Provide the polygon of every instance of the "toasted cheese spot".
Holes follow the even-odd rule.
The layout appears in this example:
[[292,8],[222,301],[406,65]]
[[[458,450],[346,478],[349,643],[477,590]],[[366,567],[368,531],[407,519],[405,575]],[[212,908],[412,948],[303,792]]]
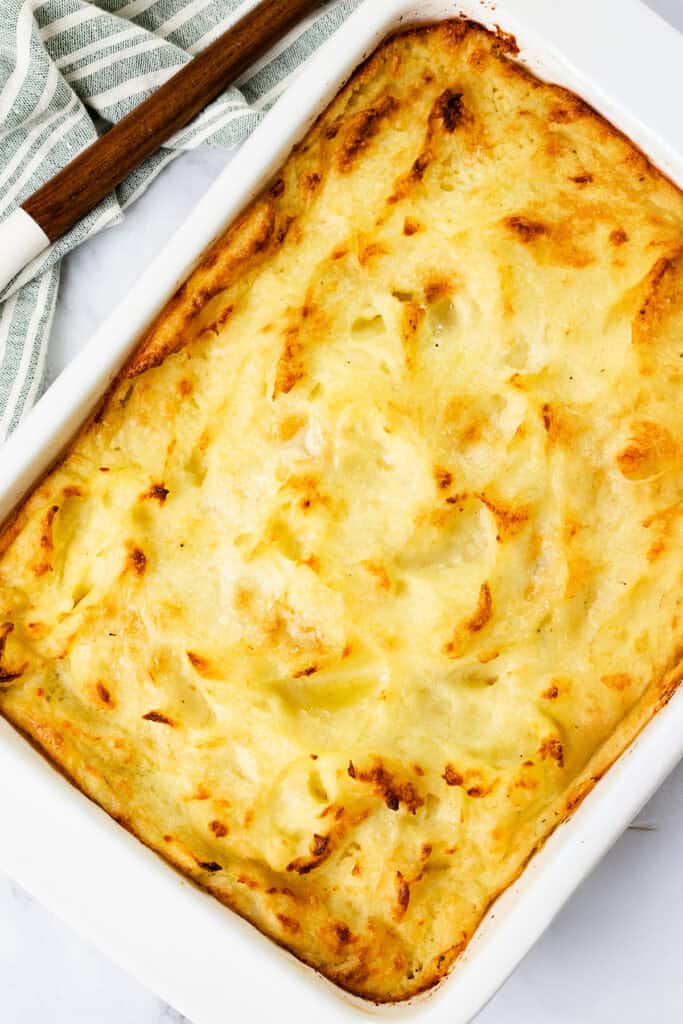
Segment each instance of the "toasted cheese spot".
[[284,195],[286,186],[283,177],[278,177],[270,186],[268,190],[268,195],[274,199],[279,199]]
[[348,174],[353,170],[359,158],[369,147],[372,140],[379,134],[384,120],[398,109],[399,103],[392,95],[388,94],[381,98],[372,106],[360,112],[352,117],[344,133],[337,157],[337,167],[342,174]]
[[334,118],[329,123],[325,125],[323,132],[324,138],[330,141],[336,139],[340,131],[343,124],[343,118],[341,115]]
[[382,564],[370,561],[364,561],[362,564],[367,570],[376,580],[380,588],[386,590],[391,590],[391,579],[386,569]]
[[430,150],[426,149],[415,158],[407,172],[399,177],[395,182],[393,190],[387,200],[388,205],[392,206],[409,196],[413,189],[423,181],[425,174],[431,163],[432,155]]
[[312,172],[305,172],[301,177],[300,182],[301,186],[304,191],[315,192],[322,181],[322,175],[317,171]]
[[349,945],[353,940],[353,936],[349,927],[345,923],[337,922],[334,925],[334,930],[337,941],[342,947]]
[[420,223],[416,220],[414,218],[406,217],[404,223],[403,230],[403,234],[407,236],[412,236],[416,234],[420,231]]
[[320,481],[314,474],[295,475],[290,477],[287,481],[284,489],[300,493],[299,507],[302,511],[306,512],[317,506],[330,506],[330,497],[320,489]]
[[668,533],[673,526],[677,518],[683,516],[683,500],[678,504],[661,509],[648,516],[643,520],[642,525],[645,529],[650,529],[653,525],[662,528]]
[[662,472],[678,455],[678,446],[668,429],[654,422],[644,420],[633,424],[630,444],[617,455],[617,464],[623,476],[632,481],[642,480]]
[[210,873],[216,873],[222,871],[223,867],[218,863],[214,861],[204,861],[197,858],[197,863],[200,868]]
[[448,133],[452,133],[462,122],[464,115],[463,97],[461,92],[457,92],[449,88],[440,95],[435,102],[434,113],[443,123],[443,127]]
[[175,723],[164,714],[156,710],[152,710],[142,716],[143,720],[159,724],[163,724],[171,727],[175,727]]
[[419,330],[425,315],[425,309],[416,303],[408,301],[403,304],[400,326],[401,337],[406,365],[410,371],[415,369],[417,358],[417,342]]
[[396,871],[396,903],[393,912],[393,917],[395,921],[400,921],[404,916],[408,908],[410,900],[410,888],[409,884],[400,871]]
[[559,689],[557,685],[553,684],[545,690],[542,695],[544,699],[553,701],[557,699],[559,695]]
[[142,495],[142,499],[157,500],[162,506],[165,502],[167,497],[170,492],[162,483],[154,483],[147,492]]
[[429,166],[431,161],[431,157],[430,153],[426,152],[419,155],[415,160],[407,177],[401,180],[405,183],[407,194],[407,189],[409,185],[419,183],[423,180],[425,173]]
[[513,788],[520,789],[528,791],[532,791],[538,788],[538,781],[528,775],[522,774],[514,781]]
[[187,799],[193,801],[203,801],[207,800],[211,798],[211,794],[204,785],[199,785],[194,791]]
[[541,414],[544,427],[547,433],[549,442],[553,444],[569,446],[575,437],[578,428],[576,416],[570,406],[559,402],[551,403],[547,402],[542,405]]
[[207,323],[203,330],[213,332],[217,337],[234,312],[234,306],[228,304],[216,318]]
[[186,378],[184,378],[179,381],[178,385],[178,389],[180,393],[184,398],[191,394],[194,388],[192,381]]
[[669,551],[673,537],[676,523],[679,517],[683,516],[683,502],[660,510],[649,516],[642,522],[642,526],[649,530],[653,528],[655,538],[649,548],[647,554],[648,561],[653,562],[659,559],[664,554]]
[[487,787],[480,785],[475,785],[466,789],[467,795],[472,798],[479,799],[487,796],[492,792],[495,787],[495,783],[494,785]]
[[211,664],[207,658],[195,652],[187,650],[185,654],[195,670],[201,675],[209,675],[212,670]]
[[83,496],[83,491],[79,486],[73,485],[68,485],[62,489],[62,493],[65,498],[72,497],[79,497]]
[[319,857],[326,853],[329,845],[330,837],[326,835],[322,835],[314,834],[310,845],[310,849],[313,856]]
[[632,685],[633,681],[631,676],[627,673],[615,673],[601,676],[601,682],[610,689],[622,693]]
[[328,859],[332,852],[332,847],[329,835],[324,835],[314,834],[309,846],[310,853],[310,857],[300,857],[293,860],[287,865],[286,870],[289,872],[295,872],[301,875],[306,875],[321,865],[324,861]]
[[385,768],[380,758],[376,758],[368,770],[357,770],[352,761],[348,764],[348,774],[352,779],[371,785],[376,795],[382,798],[390,810],[397,811],[402,803],[406,810],[413,814],[424,804],[424,800],[419,794],[412,782],[399,780],[396,776]]
[[[501,409],[497,398],[469,394],[459,395],[455,394],[449,401],[444,412],[444,424],[448,437],[457,442],[458,446],[463,447],[485,441],[495,444],[498,439],[498,433],[495,426],[494,418]],[[454,324],[449,302],[442,308],[440,303],[434,308],[439,311],[437,322],[443,317],[444,325],[443,329],[447,330]]]
[[133,542],[129,541],[127,544],[126,569],[131,571],[135,575],[140,577],[144,575],[147,565],[147,559],[143,551]]
[[549,758],[555,761],[559,767],[564,767],[564,750],[561,741],[556,737],[549,737],[543,741],[539,750],[540,755],[544,760]]
[[109,690],[102,682],[98,681],[95,685],[95,691],[101,703],[108,707],[112,707],[114,703]]
[[53,525],[56,514],[59,512],[59,506],[54,505],[44,514],[41,526],[39,541],[39,547],[44,556],[33,563],[33,572],[38,578],[53,570],[49,557],[54,549],[53,534]]
[[567,92],[564,101],[551,109],[549,113],[549,121],[560,124],[570,124],[588,115],[590,111],[586,104],[578,97]]
[[359,251],[358,256],[358,260],[361,266],[367,266],[373,258],[381,255],[385,255],[389,252],[386,247],[379,243],[371,243],[363,246]]
[[473,614],[461,622],[456,629],[453,640],[446,644],[443,649],[448,656],[456,658],[461,657],[465,650],[467,645],[468,636],[482,631],[491,619],[493,605],[490,587],[488,583],[483,583],[480,588],[477,606]]
[[300,340],[299,329],[296,325],[285,329],[283,348],[278,362],[272,398],[276,399],[280,394],[288,394],[304,376],[303,353],[303,346]]
[[466,621],[465,626],[468,632],[475,633],[481,631],[487,624],[490,620],[492,615],[492,602],[491,591],[488,583],[481,584],[478,603],[476,611],[470,619]]
[[667,317],[671,312],[681,293],[677,278],[677,261],[681,256],[682,249],[677,255],[677,259],[665,257],[658,259],[650,269],[644,281],[644,295],[632,325],[632,335],[633,343],[647,350],[651,347]]
[[570,180],[576,184],[581,186],[592,183],[595,179],[591,173],[583,173],[578,175],[570,176]]
[[283,929],[291,934],[297,934],[300,930],[300,923],[295,919],[290,916],[280,912],[277,912],[276,916]]
[[647,517],[641,525],[646,529],[653,529],[655,538],[648,549],[647,556],[649,562],[655,562],[670,549],[676,522],[679,517],[683,515],[683,503],[680,504],[665,508]]
[[[498,56],[517,56],[520,52],[520,48],[514,34],[503,30],[497,23],[494,27],[494,40],[492,50]],[[540,83],[522,66],[508,64],[503,66],[508,70],[518,70],[521,75],[534,89],[540,87]]]
[[436,278],[427,282],[424,287],[424,293],[426,302],[430,304],[437,302],[440,299],[449,296],[454,290],[454,286],[453,282],[447,279],[440,278]]
[[[312,664],[304,668],[293,673],[293,678],[299,678],[308,677],[312,675],[318,671],[319,667],[317,664]],[[310,755],[315,759],[316,755]]]
[[544,426],[547,432],[550,433],[553,425],[552,407],[551,407],[550,403],[544,403],[542,410],[542,417]]
[[494,500],[482,493],[476,496],[494,515],[501,538],[511,538],[516,536],[529,520],[530,516],[529,509],[525,506],[511,507],[498,500]]
[[447,764],[444,770],[442,777],[448,786],[462,786],[464,781],[462,774],[457,771],[451,764]]
[[611,243],[615,246],[622,246],[630,239],[624,228],[620,227],[611,231],[609,238]]
[[503,223],[513,235],[525,244],[529,244],[539,238],[549,233],[548,227],[541,222],[522,215],[512,215],[504,218]]
[[14,630],[14,624],[10,622],[5,622],[0,627],[0,658],[4,654],[7,638]]
[[25,663],[19,667],[13,668],[3,665],[7,640],[9,636],[14,630],[14,624],[10,622],[6,622],[0,625],[0,686],[12,683],[22,675],[28,667],[28,663]]
[[570,815],[575,812],[592,790],[593,786],[597,780],[591,779],[580,784],[567,800],[566,807],[567,811]]
[[483,71],[487,66],[491,55],[487,49],[480,47],[474,47],[468,57],[467,61],[468,65],[478,71]]
[[440,490],[447,490],[453,485],[453,476],[450,471],[438,466],[434,470],[434,475],[437,486]]
[[679,686],[683,683],[683,663],[679,660],[678,664],[669,672],[665,676],[660,682],[658,689],[661,706],[665,706],[671,699],[677,691]]

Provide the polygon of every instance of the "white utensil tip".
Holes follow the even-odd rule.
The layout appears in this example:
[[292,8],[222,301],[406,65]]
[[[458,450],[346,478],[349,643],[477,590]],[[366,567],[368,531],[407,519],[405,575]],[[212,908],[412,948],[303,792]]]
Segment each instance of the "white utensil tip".
[[50,240],[43,230],[31,216],[19,206],[0,224],[0,294],[9,283],[28,263],[49,246]]

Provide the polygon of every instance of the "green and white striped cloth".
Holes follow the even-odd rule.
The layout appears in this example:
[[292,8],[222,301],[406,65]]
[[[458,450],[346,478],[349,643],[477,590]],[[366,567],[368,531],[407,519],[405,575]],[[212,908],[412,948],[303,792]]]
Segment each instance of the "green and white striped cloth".
[[[120,120],[178,69],[259,1],[251,0],[0,0],[0,221],[110,125]],[[137,199],[163,167],[183,151],[202,146],[234,147],[246,138],[308,58],[361,1],[338,0],[304,22],[240,80],[144,164],[86,218],[21,273],[0,296],[0,444],[22,419],[40,394],[52,319],[57,298],[60,258],[84,240],[121,220],[126,207]]]

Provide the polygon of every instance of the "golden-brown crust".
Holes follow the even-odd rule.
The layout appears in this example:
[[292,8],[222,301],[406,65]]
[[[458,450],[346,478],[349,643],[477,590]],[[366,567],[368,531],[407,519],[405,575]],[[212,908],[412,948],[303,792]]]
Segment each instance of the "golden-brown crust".
[[[206,306],[212,298],[227,290],[247,264],[257,265],[267,253],[275,233],[276,221],[274,206],[265,199],[254,203],[203,256],[199,266],[168,302],[143,339],[123,372],[123,376],[132,378],[162,363],[167,356],[177,351],[197,333],[196,321],[201,320]],[[223,326],[233,309],[229,305],[216,320],[216,327]],[[215,325],[201,322],[201,329],[212,329]]]
[[[682,675],[677,563],[681,540],[680,424],[672,397],[682,385],[678,348],[683,302],[683,201],[635,148],[572,93],[540,83],[512,61],[515,41],[458,20],[404,33],[385,44],[354,76],[265,191],[215,244],[152,325],[89,425],[0,534],[0,708],[69,778],[161,856],[297,956],[352,992],[381,1002],[405,999],[438,983],[464,948],[484,912],[681,683]],[[619,647],[586,635],[595,620]],[[490,101],[490,86],[507,97],[504,111]],[[590,308],[574,315],[577,291]],[[633,593],[629,616],[617,602]]]

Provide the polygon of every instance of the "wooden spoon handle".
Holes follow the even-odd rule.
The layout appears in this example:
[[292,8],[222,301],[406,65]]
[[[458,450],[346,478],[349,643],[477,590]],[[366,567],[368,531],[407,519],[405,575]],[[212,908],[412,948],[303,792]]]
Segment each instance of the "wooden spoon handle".
[[22,208],[42,229],[52,242],[60,237],[118,185],[131,172],[223,91],[305,15],[320,5],[321,0],[264,0],[260,4],[174,75],[151,96],[79,155],[23,203]]

